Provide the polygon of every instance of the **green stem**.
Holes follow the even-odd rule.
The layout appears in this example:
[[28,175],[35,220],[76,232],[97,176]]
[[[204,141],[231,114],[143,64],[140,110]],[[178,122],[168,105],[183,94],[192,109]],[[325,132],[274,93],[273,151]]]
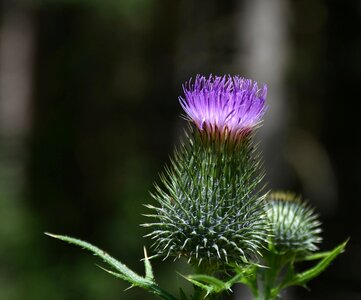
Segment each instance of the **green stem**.
[[201,300],[205,299],[206,295],[207,297],[206,291],[203,290],[196,286],[194,286],[194,293],[193,300]]
[[177,300],[177,298],[176,298],[162,289],[158,286],[154,284],[154,285],[149,286],[149,290],[151,291],[162,299],[167,300]]
[[207,296],[207,292],[203,290],[196,286],[194,286],[194,298],[193,296],[192,300],[222,300],[223,298],[222,293],[221,293],[213,294],[215,293],[209,294]]
[[[194,285],[194,295],[192,299],[193,300],[205,300],[203,299],[210,300],[223,300],[222,293],[216,293],[218,294],[213,293],[209,294],[205,290],[200,288],[200,287]],[[204,263],[200,265],[194,265],[195,274],[202,274],[206,275],[213,276],[217,269],[217,267],[215,266]]]
[[267,262],[267,268],[258,268],[257,273],[258,273],[257,284],[257,293],[253,296],[258,300],[273,300],[277,299],[279,295],[279,291],[277,287],[279,278],[278,276],[284,264],[282,257],[278,255],[273,253],[269,253],[265,258]]

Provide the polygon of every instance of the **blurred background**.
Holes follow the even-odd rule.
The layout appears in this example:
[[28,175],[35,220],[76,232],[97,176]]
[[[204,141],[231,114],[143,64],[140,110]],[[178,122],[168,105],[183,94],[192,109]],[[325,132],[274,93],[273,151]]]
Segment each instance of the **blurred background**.
[[[142,259],[142,245],[149,247],[150,241],[141,237],[148,231],[138,225],[146,221],[144,203],[153,203],[149,193],[185,125],[177,99],[181,92],[181,84],[196,74],[238,74],[267,83],[269,87],[268,110],[264,124],[258,135],[265,163],[269,188],[291,190],[301,193],[317,208],[324,225],[322,250],[330,249],[351,236],[347,251],[334,262],[327,272],[309,284],[310,292],[299,287],[288,291],[285,299],[361,299],[361,245],[360,190],[361,184],[359,87],[361,76],[361,1],[291,0],[196,1],[188,0],[48,0],[18,1],[2,0],[0,5],[0,299],[8,300],[33,299],[155,299],[141,290],[135,289],[123,292],[127,285],[113,278],[94,265],[100,261],[77,248],[44,236],[45,231],[74,236],[96,244],[139,272],[143,272]],[[154,264],[159,283],[176,293],[179,285],[188,286],[173,269],[188,273],[183,263],[157,260]],[[247,292],[238,286],[229,299],[247,299]]]

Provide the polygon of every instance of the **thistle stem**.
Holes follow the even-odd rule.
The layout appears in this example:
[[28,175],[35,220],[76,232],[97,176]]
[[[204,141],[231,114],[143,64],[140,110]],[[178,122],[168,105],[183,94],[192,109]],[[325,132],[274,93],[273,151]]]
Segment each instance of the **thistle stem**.
[[167,300],[177,300],[177,298],[176,298],[167,292],[160,288],[156,285],[152,285],[151,287],[150,285],[149,291],[153,292],[155,294],[162,299]]
[[279,274],[283,267],[284,263],[281,256],[273,253],[269,253],[265,258],[267,262],[267,268],[258,268],[257,275],[257,292],[254,296],[256,300],[273,300],[278,299],[279,293],[278,284],[279,278]]
[[[193,300],[222,300],[223,298],[222,293],[213,293],[209,294],[208,292],[203,289],[199,288],[199,287],[194,285],[194,295],[192,299]],[[194,265],[195,274],[202,274],[212,276],[216,273],[217,269],[217,266],[209,264],[204,263],[199,265]]]
[[193,296],[192,300],[222,300],[223,298],[222,293],[212,294],[207,294],[207,292],[203,290],[196,286],[194,286],[194,298]]

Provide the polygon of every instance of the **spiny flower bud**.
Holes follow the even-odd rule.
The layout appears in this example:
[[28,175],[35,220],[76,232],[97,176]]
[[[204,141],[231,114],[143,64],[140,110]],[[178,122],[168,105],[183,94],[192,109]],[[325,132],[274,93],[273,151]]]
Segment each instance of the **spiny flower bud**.
[[155,241],[154,248],[158,256],[186,257],[190,262],[199,264],[203,261],[210,265],[226,264],[230,262],[243,262],[256,255],[269,237],[269,224],[266,213],[264,198],[259,192],[259,184],[263,177],[263,173],[252,143],[252,130],[259,122],[264,110],[265,87],[260,90],[255,82],[237,77],[205,77],[197,76],[195,83],[184,86],[185,98],[179,99],[192,124],[186,134],[186,140],[175,153],[170,165],[161,177],[162,185],[156,185],[156,193],[152,194],[161,207],[146,205],[156,213],[147,216],[157,219],[155,223],[143,224],[147,227],[153,227],[154,231],[148,235]]
[[274,246],[276,251],[282,253],[286,252],[299,253],[305,253],[316,250],[318,249],[317,244],[321,242],[320,231],[321,233],[320,222],[318,216],[311,207],[298,196],[290,193],[275,192],[268,195],[267,200],[268,216],[272,225],[273,231],[272,245]]

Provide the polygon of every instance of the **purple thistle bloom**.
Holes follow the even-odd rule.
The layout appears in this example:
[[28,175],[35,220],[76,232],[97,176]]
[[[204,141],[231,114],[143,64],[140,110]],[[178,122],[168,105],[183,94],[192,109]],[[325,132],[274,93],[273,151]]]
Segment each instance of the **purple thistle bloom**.
[[258,86],[257,82],[237,76],[214,76],[210,75],[208,79],[204,76],[197,75],[193,84],[192,80],[183,85],[185,98],[179,97],[180,104],[188,116],[195,124],[202,133],[203,130],[207,133],[212,135],[218,132],[223,136],[234,138],[238,138],[243,136],[252,131],[253,128],[259,124],[265,111],[265,100],[267,92],[267,85]]

